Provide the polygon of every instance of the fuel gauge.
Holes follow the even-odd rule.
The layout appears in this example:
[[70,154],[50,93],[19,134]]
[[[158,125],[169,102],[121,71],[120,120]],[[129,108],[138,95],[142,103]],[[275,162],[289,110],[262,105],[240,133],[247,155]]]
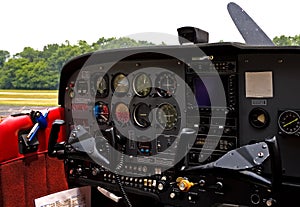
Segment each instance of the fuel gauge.
[[281,131],[280,133],[282,133],[290,135],[294,134],[299,131],[300,127],[300,117],[298,113],[292,110],[287,110],[280,113],[278,120],[278,124]]

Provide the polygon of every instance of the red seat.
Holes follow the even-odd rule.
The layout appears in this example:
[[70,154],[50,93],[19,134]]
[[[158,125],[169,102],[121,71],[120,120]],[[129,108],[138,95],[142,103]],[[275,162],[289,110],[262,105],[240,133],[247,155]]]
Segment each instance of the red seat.
[[[67,189],[68,187],[65,176],[63,161],[48,157],[47,155],[48,141],[52,122],[57,119],[62,119],[64,116],[64,110],[60,107],[50,108],[47,119],[48,125],[46,129],[39,131],[38,136],[39,143],[38,150],[35,152],[27,154],[20,154],[19,151],[18,136],[22,131],[29,130],[33,127],[33,123],[28,115],[23,115],[14,117],[10,116],[4,119],[0,124],[0,206],[8,207],[13,206],[23,207],[34,206],[34,199],[52,193]],[[64,141],[65,137],[64,130],[61,130],[58,141]]]

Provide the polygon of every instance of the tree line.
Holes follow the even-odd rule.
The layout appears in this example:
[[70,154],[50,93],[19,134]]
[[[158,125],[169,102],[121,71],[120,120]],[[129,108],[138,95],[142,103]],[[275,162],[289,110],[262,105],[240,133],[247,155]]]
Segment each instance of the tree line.
[[[69,40],[61,44],[49,44],[43,47],[43,50],[37,50],[30,47],[25,47],[23,51],[11,56],[9,52],[5,50],[0,50],[0,89],[58,89],[60,71],[66,61],[72,58],[82,54],[99,50],[129,47],[154,45],[155,44],[145,41],[136,41],[127,37],[117,38],[107,38],[101,37],[95,42],[89,45],[85,40],[80,40],[75,44],[70,44]],[[273,40],[274,43],[279,46],[289,45],[300,46],[300,35],[292,36],[294,37],[281,35],[283,36],[278,37],[276,36]]]
[[82,54],[99,50],[129,47],[154,45],[155,44],[145,41],[136,41],[127,37],[117,38],[107,38],[101,37],[96,42],[89,44],[83,40],[78,41],[76,44],[70,44],[69,40],[61,44],[49,44],[44,46],[42,50],[37,50],[30,47],[25,47],[22,52],[17,53],[11,57],[9,52],[4,50],[0,50],[0,89],[58,89],[60,71],[62,68],[65,62],[72,58]]

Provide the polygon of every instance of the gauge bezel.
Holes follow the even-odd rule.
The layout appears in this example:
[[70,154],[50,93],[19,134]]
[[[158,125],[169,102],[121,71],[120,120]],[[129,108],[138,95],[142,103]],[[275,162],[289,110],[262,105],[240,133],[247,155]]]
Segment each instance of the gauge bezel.
[[283,115],[287,114],[288,113],[292,113],[296,115],[296,116],[299,120],[300,122],[300,116],[296,111],[292,110],[284,110],[286,111],[282,111],[279,116],[278,119],[278,125],[281,131],[286,134],[291,135],[297,133],[300,129],[300,124],[297,124],[297,129],[291,132],[292,131],[287,131],[284,126],[283,127],[281,122],[280,124],[280,121]]
[[[167,72],[161,72],[157,77],[155,81],[155,88],[157,92],[157,94],[161,97],[170,97],[176,93],[177,87],[177,81],[175,77],[175,73]],[[161,85],[161,81],[166,77],[170,77],[174,82],[174,89],[170,91],[165,91]]]
[[[144,97],[148,96],[151,92],[152,86],[152,81],[149,75],[143,72],[139,73],[134,77],[133,82],[133,90],[136,95],[140,97]],[[145,75],[150,82],[150,87],[148,92],[144,94],[142,94],[138,91],[137,90],[137,82],[136,84],[137,79],[141,77],[143,75]]]
[[[249,112],[248,119],[251,126],[258,129],[263,129],[267,127],[268,126],[269,126],[270,121],[270,117],[268,113],[265,109],[258,107],[256,108],[254,108]],[[256,121],[258,120],[253,119],[255,114],[258,114],[259,113],[263,115],[264,115],[265,119],[265,123],[259,122]]]
[[[118,102],[114,105],[113,110],[113,116],[116,123],[123,126],[126,125],[128,125],[129,124],[131,119],[130,118],[130,109],[128,105],[123,102]],[[124,105],[128,111],[128,120],[127,122],[123,122],[123,121],[118,119],[117,110],[120,105]]]
[[[128,78],[126,74],[122,73],[115,73],[117,74],[113,75],[111,85],[113,93],[119,96],[120,96],[124,95],[128,93],[130,87],[130,83]],[[115,89],[121,86],[117,86],[116,88],[115,83],[115,82],[119,76],[125,76],[121,79],[125,78],[127,82],[127,85],[121,87],[126,87],[128,88],[124,91],[119,91]]]
[[[151,115],[151,110],[150,106],[145,103],[141,102],[142,103],[138,103],[134,108],[133,113],[133,117],[134,123],[138,126],[142,128],[146,128],[150,126],[151,126],[151,122],[153,118],[149,118]],[[139,120],[138,122],[137,113],[136,115],[138,108],[139,110],[142,105],[143,107],[143,105],[147,106],[148,110],[149,108],[149,113],[147,117],[148,117],[149,122],[145,125],[141,124]]]
[[[106,103],[102,101],[97,101],[94,105],[93,111],[94,115],[94,116],[96,120],[99,125],[104,125],[109,123],[110,119],[110,109],[107,103]],[[101,105],[101,104],[106,106],[108,111],[107,117],[107,121],[102,121],[100,122],[96,116],[95,113],[95,109],[96,105]]]
[[[95,96],[99,98],[104,98],[108,96],[109,92],[109,78],[107,74],[102,74],[98,73],[96,74],[95,75],[94,82]],[[102,76],[102,82],[103,80],[107,83],[105,84],[106,86],[106,91],[104,93],[100,93],[98,90],[98,81]]]
[[[165,102],[161,104],[160,104],[157,109],[156,116],[157,121],[160,126],[165,130],[171,130],[175,128],[177,124],[179,119],[178,116],[178,112],[176,108],[177,107],[169,103]],[[176,119],[173,123],[172,121],[172,126],[167,126],[169,125],[163,126],[163,125],[160,121],[159,117],[159,113],[162,107],[166,105],[169,106],[171,106],[173,108],[176,113],[176,118],[174,119]]]

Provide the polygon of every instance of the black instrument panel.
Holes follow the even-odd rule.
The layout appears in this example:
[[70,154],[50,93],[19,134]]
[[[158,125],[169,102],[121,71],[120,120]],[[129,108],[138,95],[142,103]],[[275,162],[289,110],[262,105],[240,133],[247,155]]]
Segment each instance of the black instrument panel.
[[[196,57],[190,52],[195,46],[167,47],[158,47],[154,49],[136,49],[125,51],[100,52],[79,57],[67,63],[62,72],[60,91],[60,103],[65,109],[65,115],[67,134],[73,140],[72,135],[81,125],[88,135],[96,140],[96,149],[116,165],[113,169],[117,169],[121,176],[120,181],[128,193],[133,197],[138,194],[149,198],[159,206],[211,206],[216,203],[252,206],[273,206],[276,202],[273,198],[272,183],[267,182],[262,184],[250,180],[243,173],[223,171],[188,172],[181,170],[214,162],[228,152],[243,146],[263,140],[268,137],[276,136],[280,145],[283,168],[283,190],[281,198],[288,203],[283,197],[289,192],[297,193],[300,174],[300,169],[297,165],[299,140],[299,106],[290,91],[298,91],[298,78],[296,69],[298,64],[298,48],[258,48],[235,44],[220,43],[199,45],[206,55]],[[95,187],[101,185],[117,193],[116,181],[118,182],[114,171],[80,153],[74,155],[74,148],[66,152],[66,170],[70,185],[75,186],[88,184]],[[267,164],[253,169],[253,173],[271,180],[272,174]],[[190,134],[186,133],[186,128],[194,132]],[[124,55],[129,52],[128,57],[121,59]],[[112,149],[121,153],[116,155]],[[184,146],[183,152],[178,149]],[[290,185],[293,181],[295,189]],[[137,201],[139,206],[142,199]],[[296,74],[292,78],[290,74]],[[290,81],[289,85],[284,84]]]

